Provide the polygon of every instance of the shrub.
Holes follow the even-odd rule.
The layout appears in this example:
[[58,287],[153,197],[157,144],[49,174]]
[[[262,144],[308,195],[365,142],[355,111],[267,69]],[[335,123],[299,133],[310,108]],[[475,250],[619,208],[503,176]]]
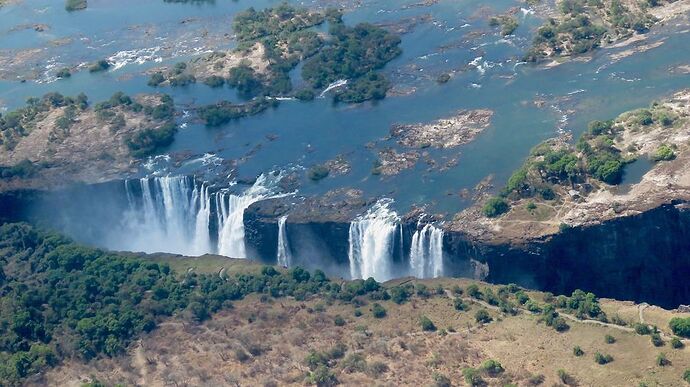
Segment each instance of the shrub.
[[326,166],[321,165],[317,165],[312,167],[311,167],[308,172],[308,178],[313,181],[317,181],[321,180],[325,178],[329,175],[330,171],[329,170]]
[[372,315],[376,318],[382,318],[386,317],[387,313],[386,309],[381,305],[377,303],[374,303],[372,307]]
[[159,86],[159,85],[165,81],[165,79],[164,75],[160,72],[156,72],[151,75],[148,81],[148,86],[155,87]]
[[480,367],[480,370],[493,377],[494,377],[504,372],[504,369],[501,364],[497,361],[492,359],[488,359],[483,362]]
[[658,332],[656,332],[651,334],[651,340],[652,344],[656,347],[660,347],[664,345],[664,341],[663,340]]
[[499,216],[507,212],[510,208],[507,202],[503,198],[497,197],[493,197],[485,204],[482,210],[484,215],[490,218],[494,218]]
[[340,315],[336,315],[334,318],[334,324],[337,326],[344,326],[346,323],[345,319],[341,316]]
[[437,79],[437,83],[442,84],[444,84],[450,81],[451,77],[450,74],[444,73],[440,75],[439,76]]
[[574,378],[570,375],[563,369],[558,369],[557,374],[559,379],[563,384],[568,385],[575,384],[574,382]]
[[329,387],[337,385],[339,383],[335,374],[329,369],[325,365],[321,365],[315,370],[309,374],[308,381],[313,384],[315,384],[320,387]]
[[666,356],[665,353],[662,352],[657,355],[655,362],[656,365],[662,367],[670,364],[670,362]]
[[358,353],[352,353],[345,358],[342,362],[341,366],[344,372],[348,373],[359,372],[365,372],[367,369],[367,363],[365,358],[362,354]]
[[463,377],[466,383],[471,386],[479,386],[483,384],[483,379],[482,379],[479,371],[473,368],[468,367],[468,368],[463,369],[462,374],[463,372]]
[[423,331],[436,331],[436,329],[437,329],[435,325],[429,318],[425,316],[421,316],[420,321],[420,325]]
[[101,59],[89,67],[89,70],[91,73],[100,72],[107,70],[111,67],[111,65],[107,60],[103,59]]
[[685,380],[689,385],[690,383],[690,368],[689,368],[685,370],[683,376],[683,380]]
[[454,285],[451,289],[452,293],[457,296],[461,296],[463,294],[463,290],[460,286],[456,285]]
[[453,303],[455,310],[461,311],[465,311],[469,310],[469,305],[459,298],[455,298],[453,301]]
[[646,335],[651,334],[651,330],[649,326],[645,324],[639,323],[634,323],[633,327],[636,333],[640,335]]
[[222,77],[214,75],[208,77],[204,80],[204,84],[208,86],[213,88],[217,88],[222,87],[225,83],[225,79]]
[[437,387],[451,387],[452,383],[450,379],[446,376],[437,372],[433,372],[432,377],[434,381],[434,386]]
[[584,355],[584,351],[582,350],[580,346],[576,346],[573,348],[573,352],[574,356],[579,357]]
[[309,89],[304,89],[297,91],[295,94],[295,98],[296,98],[301,101],[310,101],[314,100],[316,96],[314,91]]
[[63,79],[71,77],[71,72],[69,68],[63,68],[59,70],[56,75],[58,78]]
[[605,338],[605,342],[608,344],[612,344],[616,342],[615,336],[614,338],[612,335],[606,335]]
[[673,337],[671,340],[671,347],[675,349],[680,349],[684,348],[684,345],[682,341],[677,337]]
[[400,286],[396,286],[390,289],[391,299],[397,304],[402,304],[406,302],[410,298],[411,294],[407,287]]
[[663,161],[667,161],[675,159],[676,156],[672,148],[667,145],[663,144],[657,150],[652,158],[652,160],[656,162]]
[[356,317],[358,317],[362,316],[362,311],[358,308],[356,308],[353,313],[354,313],[355,318]]
[[480,299],[482,298],[482,294],[479,289],[479,288],[476,284],[472,284],[467,287],[467,294],[471,297],[476,299]]
[[477,323],[485,324],[486,323],[490,323],[493,319],[489,313],[486,309],[479,309],[475,314],[475,319]]
[[674,334],[681,337],[690,338],[690,317],[683,318],[677,317],[673,317],[669,322],[669,326]]
[[176,125],[172,123],[167,123],[158,128],[152,129],[146,129],[128,136],[125,140],[126,144],[133,156],[138,157],[144,157],[152,154],[161,148],[171,144],[178,129]]
[[604,365],[609,363],[613,361],[613,357],[611,355],[605,354],[601,354],[600,352],[596,352],[595,355],[595,361],[597,364]]
[[524,291],[520,290],[515,293],[516,300],[517,300],[519,304],[524,305],[531,299],[529,297]]
[[65,9],[69,12],[81,10],[83,10],[87,8],[87,0],[66,0],[65,3]]

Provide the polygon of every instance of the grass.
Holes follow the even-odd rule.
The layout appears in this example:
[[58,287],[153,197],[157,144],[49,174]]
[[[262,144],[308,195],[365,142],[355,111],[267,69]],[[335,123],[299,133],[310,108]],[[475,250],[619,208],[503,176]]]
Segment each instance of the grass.
[[[362,315],[354,315],[355,306],[322,297],[299,301],[254,295],[233,303],[233,308],[222,312],[200,326],[185,325],[174,319],[142,339],[140,345],[130,351],[131,358],[115,362],[105,359],[98,361],[98,365],[66,365],[47,375],[48,380],[76,380],[83,375],[94,375],[103,382],[134,384],[145,374],[147,384],[185,382],[191,385],[228,385],[237,381],[244,385],[303,385],[306,377],[334,375],[343,385],[373,385],[384,382],[391,385],[430,385],[446,378],[458,384],[463,380],[463,370],[471,368],[481,372],[482,364],[491,359],[499,362],[504,371],[491,374],[482,371],[479,376],[489,385],[529,385],[529,380],[542,380],[548,386],[563,382],[561,369],[567,371],[567,378],[583,385],[637,385],[642,381],[660,385],[680,385],[683,370],[690,367],[690,349],[664,350],[668,363],[662,367],[656,366],[660,351],[652,346],[648,336],[641,336],[614,328],[568,321],[571,328],[564,334],[536,322],[539,316],[526,313],[509,316],[488,309],[493,321],[484,325],[475,322],[474,312],[482,307],[474,304],[469,312],[455,310],[452,297],[434,294],[425,299],[416,295],[401,306],[389,300],[363,300]],[[216,273],[223,267],[232,273],[260,269],[258,265],[246,260],[233,260],[212,256],[185,258],[159,254],[154,260],[168,263],[178,270],[192,270]],[[309,352],[330,353],[337,347],[346,351],[328,361],[326,369],[310,371],[304,362]],[[601,303],[608,313],[632,319],[629,303],[605,300]],[[456,284],[464,289],[475,281],[461,279],[423,280],[428,289],[434,289],[439,285],[449,290]],[[669,320],[674,314],[660,309],[650,310],[649,318]],[[614,361],[603,366],[594,362],[596,352],[612,355]],[[424,332],[420,323],[422,316],[427,317],[440,331]],[[385,317],[377,318],[369,311],[376,302],[388,311]],[[540,292],[528,291],[529,298],[541,303],[544,297]],[[383,285],[387,287],[417,280],[399,279]],[[605,344],[606,334],[616,337],[615,345]],[[497,294],[500,287],[478,283],[481,290],[490,287]],[[585,351],[583,356],[573,356],[575,345]],[[245,355],[240,360],[235,354],[239,351]]]

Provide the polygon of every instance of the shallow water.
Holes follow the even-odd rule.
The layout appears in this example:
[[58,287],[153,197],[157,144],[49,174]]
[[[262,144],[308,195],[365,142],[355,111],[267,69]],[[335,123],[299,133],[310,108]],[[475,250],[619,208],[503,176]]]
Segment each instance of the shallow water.
[[[397,212],[406,212],[412,204],[427,204],[430,211],[452,214],[471,204],[459,196],[460,190],[471,189],[490,174],[496,187],[500,187],[536,144],[565,130],[578,136],[590,120],[611,118],[629,109],[648,105],[651,101],[690,84],[690,75],[669,72],[674,65],[690,63],[687,40],[690,33],[666,26],[650,33],[649,41],[666,40],[661,47],[611,63],[610,55],[623,49],[600,49],[589,62],[572,62],[548,69],[517,63],[531,38],[530,30],[541,23],[537,16],[518,14],[521,24],[515,36],[504,39],[487,27],[486,17],[480,17],[479,0],[443,0],[429,7],[403,7],[416,1],[368,1],[345,15],[346,22],[387,22],[430,14],[433,21],[418,24],[403,37],[403,54],[384,69],[399,89],[416,88],[409,96],[392,96],[383,101],[354,106],[334,105],[327,98],[308,103],[283,101],[277,109],[218,128],[207,128],[195,122],[193,113],[178,118],[183,127],[168,152],[190,152],[198,157],[208,153],[226,159],[240,159],[258,146],[260,150],[238,165],[236,176],[245,177],[288,167],[310,167],[344,153],[352,164],[352,172],[315,183],[304,179],[299,194],[310,195],[341,187],[361,188],[366,196],[394,198]],[[160,91],[172,94],[181,110],[191,111],[190,105],[238,98],[231,89],[214,90],[200,83],[186,88],[149,88],[142,72],[154,66],[177,63],[199,53],[235,45],[228,37],[232,15],[248,6],[244,1],[217,1],[213,4],[165,4],[160,1],[90,1],[87,11],[66,13],[58,1],[34,0],[0,9],[0,55],[16,54],[20,50],[44,47],[44,52],[25,71],[37,74],[37,81],[0,80],[0,107],[11,109],[22,105],[25,98],[56,90],[71,96],[84,91],[92,101],[104,100],[117,90],[132,94]],[[399,146],[386,138],[391,124],[424,122],[452,115],[460,109],[487,108],[495,111],[490,127],[471,143],[451,150],[427,149],[440,166],[457,156],[458,164],[445,171],[431,170],[420,160],[416,167],[391,178],[370,174],[379,149]],[[101,58],[117,58],[121,67],[98,75],[80,71],[67,80],[53,81],[56,69],[91,62]],[[179,172],[164,162],[152,164],[158,173],[185,173],[207,168],[201,162],[189,164]],[[491,3],[494,14],[524,3],[502,0]],[[50,26],[46,33],[26,29],[11,31],[14,26],[39,23]],[[454,73],[450,83],[439,86],[434,80],[443,72]],[[254,8],[280,3],[275,1],[252,1]],[[68,42],[56,48],[52,42],[64,38]],[[533,103],[536,99],[547,101],[542,108]],[[320,5],[324,2],[308,1],[299,4]],[[267,135],[278,135],[276,140],[268,140]],[[364,147],[372,141],[375,149]],[[152,171],[142,167],[142,175]]]

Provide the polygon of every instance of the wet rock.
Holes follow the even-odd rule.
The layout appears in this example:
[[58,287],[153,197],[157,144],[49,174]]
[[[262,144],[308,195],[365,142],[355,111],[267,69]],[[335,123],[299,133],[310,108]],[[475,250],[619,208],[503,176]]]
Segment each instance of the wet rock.
[[453,117],[441,119],[427,124],[412,124],[408,125],[396,124],[392,126],[390,133],[400,144],[408,147],[421,148],[433,147],[440,148],[453,148],[471,142],[480,133],[489,126],[493,112],[485,109],[480,109],[476,110],[462,110],[457,113]]

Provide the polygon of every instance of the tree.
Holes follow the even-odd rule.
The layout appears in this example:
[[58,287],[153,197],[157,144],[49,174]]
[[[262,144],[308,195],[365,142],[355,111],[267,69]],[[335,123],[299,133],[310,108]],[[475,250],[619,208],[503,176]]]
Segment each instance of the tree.
[[504,369],[501,364],[497,361],[492,359],[487,359],[489,360],[486,360],[481,364],[480,369],[486,373],[490,376],[494,377],[504,372]]
[[463,369],[462,374],[463,372],[463,377],[466,383],[471,386],[479,386],[483,384],[483,379],[482,379],[479,371],[473,368],[468,367],[468,368]]
[[679,317],[673,317],[669,322],[669,326],[674,334],[681,337],[690,338],[690,317],[683,318]]
[[497,217],[507,212],[510,208],[507,202],[503,198],[497,197],[493,197],[485,204],[483,208],[483,212],[486,217],[493,218]]
[[613,361],[613,357],[612,356],[607,354],[603,354],[597,351],[595,354],[595,361],[597,364],[604,365],[609,363]]
[[479,323],[484,324],[489,323],[493,320],[491,316],[487,310],[485,309],[479,309],[475,314],[475,319],[477,323]]
[[380,319],[386,317],[387,313],[385,308],[381,305],[378,303],[374,303],[372,309],[372,315],[376,318]]
[[425,316],[421,316],[420,321],[421,328],[425,331],[436,331],[436,329],[437,329],[435,325],[429,318]]

